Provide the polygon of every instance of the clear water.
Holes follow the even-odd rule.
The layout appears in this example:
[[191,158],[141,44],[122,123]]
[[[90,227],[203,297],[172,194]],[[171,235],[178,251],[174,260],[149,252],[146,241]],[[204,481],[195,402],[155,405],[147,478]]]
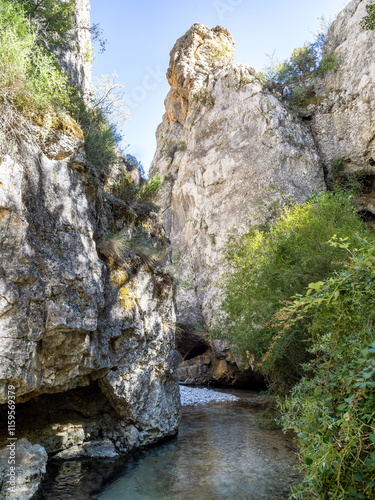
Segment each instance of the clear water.
[[175,439],[161,444],[144,452],[140,457],[128,463],[123,475],[105,487],[104,491],[92,497],[101,500],[234,500],[288,499],[291,485],[298,479],[296,473],[292,468],[296,460],[287,440],[280,431],[272,431],[260,430],[255,421],[256,413],[253,406],[245,401],[241,401],[184,408],[179,434]]

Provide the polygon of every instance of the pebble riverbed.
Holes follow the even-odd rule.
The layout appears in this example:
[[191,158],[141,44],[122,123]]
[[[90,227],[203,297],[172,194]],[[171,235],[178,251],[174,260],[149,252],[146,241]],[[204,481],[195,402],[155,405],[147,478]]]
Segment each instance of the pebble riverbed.
[[228,394],[216,392],[212,390],[206,388],[202,388],[190,387],[180,385],[180,389],[181,401],[182,406],[205,404],[212,402],[216,402],[235,401],[240,399],[235,396]]

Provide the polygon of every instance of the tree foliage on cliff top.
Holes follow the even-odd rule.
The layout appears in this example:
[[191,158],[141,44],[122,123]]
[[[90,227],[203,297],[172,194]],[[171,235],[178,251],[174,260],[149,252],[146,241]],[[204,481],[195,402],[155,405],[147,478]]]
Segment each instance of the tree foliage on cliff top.
[[36,30],[32,24],[28,21],[22,8],[17,4],[8,0],[0,0],[0,111],[2,119],[0,129],[3,135],[11,133],[13,129],[22,128],[25,116],[31,116],[36,113],[40,113],[48,107],[66,107],[69,97],[68,84],[66,75],[60,70],[53,55],[36,43],[37,35]]
[[286,98],[293,104],[301,106],[306,106],[314,101],[315,95],[313,84],[316,77],[325,73],[336,69],[338,61],[333,52],[328,53],[323,58],[323,48],[328,32],[330,24],[322,17],[320,31],[316,34],[314,42],[307,42],[301,47],[295,49],[289,59],[282,62],[273,56],[269,56],[270,62],[268,66],[265,70],[265,74],[271,83],[271,87],[283,93]]
[[[13,2],[21,7],[30,23],[32,23],[36,29],[37,41],[49,50],[58,46],[65,47],[74,39],[77,27],[74,14],[75,0],[55,1],[57,0],[16,0]],[[88,25],[85,29],[90,29]]]
[[375,4],[369,4],[371,5],[366,5],[366,8],[367,14],[363,19],[361,23],[362,28],[368,30],[374,30],[375,28]]

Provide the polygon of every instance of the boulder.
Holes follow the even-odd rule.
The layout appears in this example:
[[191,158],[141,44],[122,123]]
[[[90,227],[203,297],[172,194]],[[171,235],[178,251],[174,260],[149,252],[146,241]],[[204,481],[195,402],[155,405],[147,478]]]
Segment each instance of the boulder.
[[44,448],[39,444],[32,445],[28,440],[23,438],[16,441],[9,441],[8,445],[0,450],[0,474],[1,498],[20,500],[27,500],[31,499],[38,489],[41,481],[46,471],[46,467],[48,456]]

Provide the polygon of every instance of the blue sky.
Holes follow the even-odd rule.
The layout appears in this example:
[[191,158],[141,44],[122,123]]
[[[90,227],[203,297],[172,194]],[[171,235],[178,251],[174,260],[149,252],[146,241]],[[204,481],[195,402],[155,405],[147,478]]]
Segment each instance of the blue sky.
[[266,54],[274,54],[281,60],[287,59],[295,48],[313,39],[320,26],[319,17],[333,20],[339,11],[348,3],[344,0],[161,0],[91,0],[91,22],[100,24],[108,41],[106,51],[102,54],[98,54],[94,62],[93,76],[117,73],[117,82],[124,84],[127,103],[131,116],[122,131],[124,137],[123,146],[129,145],[126,152],[136,156],[147,170],[156,148],[155,133],[164,112],[164,100],[169,89],[165,76],[169,62],[169,53],[177,39],[185,33],[193,23],[200,22],[211,28],[220,25],[228,29],[237,45],[235,62],[249,65],[260,71],[268,64]]

